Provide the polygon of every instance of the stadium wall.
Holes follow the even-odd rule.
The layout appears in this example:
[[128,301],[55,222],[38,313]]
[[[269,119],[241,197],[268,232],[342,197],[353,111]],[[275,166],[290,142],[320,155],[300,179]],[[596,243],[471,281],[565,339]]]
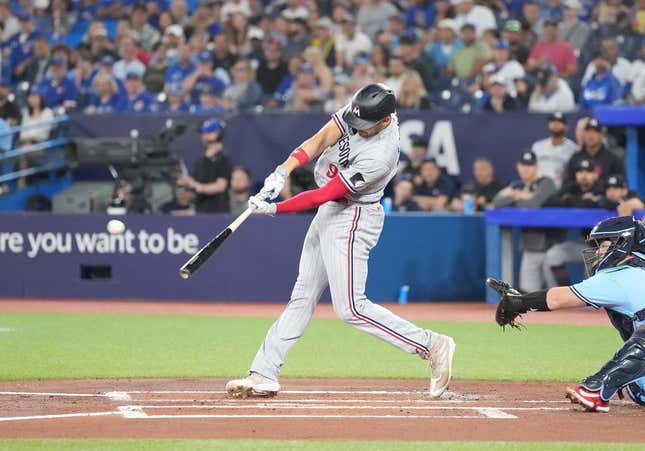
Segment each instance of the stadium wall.
[[[130,215],[123,218],[127,226],[126,234],[111,237],[106,231],[107,215],[69,215],[26,213],[0,213],[0,297],[138,299],[244,301],[287,301],[297,273],[299,253],[311,217],[307,215],[288,215],[276,218],[251,217],[192,280],[184,281],[179,278],[178,269],[195,251],[232,220],[230,215],[183,217],[144,215]],[[370,259],[367,295],[375,301],[396,300],[401,285],[410,285],[410,300],[483,300],[485,259],[484,226],[483,217],[442,214],[394,214],[387,216],[382,236]],[[327,292],[322,298],[329,299]]]

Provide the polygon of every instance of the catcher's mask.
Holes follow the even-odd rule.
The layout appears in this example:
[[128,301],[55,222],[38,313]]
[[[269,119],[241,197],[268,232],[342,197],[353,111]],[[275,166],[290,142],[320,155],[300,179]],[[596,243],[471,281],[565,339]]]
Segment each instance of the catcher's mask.
[[587,278],[601,270],[617,266],[627,257],[631,255],[641,259],[645,257],[642,253],[645,246],[645,225],[631,216],[622,216],[600,221],[591,231],[587,240],[592,247],[582,251]]

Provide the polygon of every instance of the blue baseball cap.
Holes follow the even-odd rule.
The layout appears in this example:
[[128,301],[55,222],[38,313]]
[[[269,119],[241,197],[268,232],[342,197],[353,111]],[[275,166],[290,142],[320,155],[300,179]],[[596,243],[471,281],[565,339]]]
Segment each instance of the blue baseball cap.
[[140,79],[142,78],[142,74],[138,71],[134,70],[131,70],[126,73],[126,79]]
[[199,128],[199,132],[202,133],[208,133],[219,132],[222,130],[222,126],[220,122],[216,119],[214,118],[213,118],[205,120]]
[[32,17],[30,13],[25,11],[22,11],[15,14],[16,18],[20,21],[31,21],[32,19]]
[[113,57],[109,55],[104,55],[100,60],[100,64],[103,65],[113,65],[114,63],[114,59]]
[[354,60],[356,64],[361,64],[365,63],[370,60],[369,59],[367,54],[363,52],[361,52],[356,55]]
[[211,54],[208,50],[204,50],[200,52],[199,52],[197,56],[197,60],[200,62],[212,62],[212,58]]
[[504,39],[498,39],[495,43],[494,49],[503,49],[507,50],[510,49],[510,44],[508,40]]

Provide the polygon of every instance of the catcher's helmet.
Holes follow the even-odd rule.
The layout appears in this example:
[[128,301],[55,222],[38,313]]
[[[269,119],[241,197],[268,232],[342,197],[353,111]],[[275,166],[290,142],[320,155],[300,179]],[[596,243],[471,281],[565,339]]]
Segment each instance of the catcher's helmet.
[[[589,235],[588,242],[594,244],[593,248],[583,251],[585,266],[590,277],[598,271],[616,266],[621,261],[630,254],[642,261],[645,256],[645,225],[631,216],[620,216],[601,221],[594,226]],[[601,243],[607,241],[611,242],[607,248],[600,250]]]
[[371,128],[379,121],[394,112],[396,107],[396,100],[392,89],[383,84],[370,84],[362,88],[354,94],[351,103],[342,114],[343,119],[350,127],[360,130],[365,130]]

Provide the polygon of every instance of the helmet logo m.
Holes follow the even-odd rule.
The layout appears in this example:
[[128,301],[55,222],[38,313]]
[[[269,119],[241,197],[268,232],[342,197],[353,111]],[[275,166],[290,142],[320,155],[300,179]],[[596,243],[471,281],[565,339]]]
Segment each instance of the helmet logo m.
[[358,117],[360,117],[360,109],[358,105],[355,105],[352,110],[354,115]]

